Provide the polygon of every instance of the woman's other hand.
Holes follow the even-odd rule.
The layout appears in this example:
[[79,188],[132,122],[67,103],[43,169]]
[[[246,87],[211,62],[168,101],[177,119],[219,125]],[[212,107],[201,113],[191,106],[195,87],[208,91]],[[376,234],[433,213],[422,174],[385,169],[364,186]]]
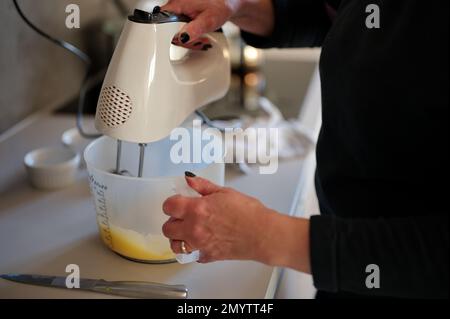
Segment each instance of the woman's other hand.
[[195,49],[207,49],[209,43],[202,35],[215,31],[221,27],[229,20],[233,22],[245,31],[251,32],[263,36],[267,36],[272,33],[274,21],[272,0],[170,0],[167,5],[163,6],[162,10],[185,15],[191,18],[192,22],[188,23],[173,39],[173,44]]

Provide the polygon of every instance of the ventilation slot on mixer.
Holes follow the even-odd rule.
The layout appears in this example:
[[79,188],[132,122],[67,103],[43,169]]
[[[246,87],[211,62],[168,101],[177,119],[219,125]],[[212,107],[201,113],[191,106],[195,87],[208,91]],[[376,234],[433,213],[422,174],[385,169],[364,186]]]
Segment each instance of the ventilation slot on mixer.
[[99,112],[101,120],[110,128],[115,128],[126,123],[126,121],[130,118],[132,111],[132,103],[130,97],[125,93],[119,89],[114,86],[109,87],[104,87],[101,93],[99,104]]

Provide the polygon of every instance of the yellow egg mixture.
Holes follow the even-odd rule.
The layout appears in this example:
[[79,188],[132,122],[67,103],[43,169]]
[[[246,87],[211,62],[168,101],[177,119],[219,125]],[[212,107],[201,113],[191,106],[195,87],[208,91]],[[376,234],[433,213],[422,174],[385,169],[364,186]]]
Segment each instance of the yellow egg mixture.
[[[162,235],[151,235],[153,234],[144,235],[138,232],[131,230],[122,228],[111,224],[108,231],[104,225],[100,224],[100,232],[103,242],[114,251],[123,256],[137,260],[148,261],[162,261],[175,259],[175,256],[170,247],[169,240]],[[111,242],[107,239],[109,234],[111,237]]]

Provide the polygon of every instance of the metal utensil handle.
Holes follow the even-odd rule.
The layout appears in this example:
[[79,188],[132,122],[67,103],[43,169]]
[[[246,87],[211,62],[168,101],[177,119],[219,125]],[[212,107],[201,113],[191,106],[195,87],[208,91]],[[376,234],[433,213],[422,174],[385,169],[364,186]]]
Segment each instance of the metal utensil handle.
[[188,294],[187,288],[183,285],[166,285],[154,283],[138,282],[111,282],[101,281],[91,290],[96,292],[113,295],[131,298],[160,299],[186,299]]

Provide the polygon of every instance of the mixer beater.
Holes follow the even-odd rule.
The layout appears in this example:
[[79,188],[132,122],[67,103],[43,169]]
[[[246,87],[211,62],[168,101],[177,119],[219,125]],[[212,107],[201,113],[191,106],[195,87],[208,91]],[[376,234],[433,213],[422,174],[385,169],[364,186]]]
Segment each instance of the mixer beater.
[[[112,172],[117,175],[130,176],[131,178],[132,174],[127,170],[122,170],[121,168],[122,150],[122,144],[123,144],[122,140],[117,140],[116,162],[116,166],[114,170]],[[145,143],[139,143],[139,154],[138,173],[137,177],[142,178],[144,173],[144,169],[145,157],[146,149],[148,145]]]

